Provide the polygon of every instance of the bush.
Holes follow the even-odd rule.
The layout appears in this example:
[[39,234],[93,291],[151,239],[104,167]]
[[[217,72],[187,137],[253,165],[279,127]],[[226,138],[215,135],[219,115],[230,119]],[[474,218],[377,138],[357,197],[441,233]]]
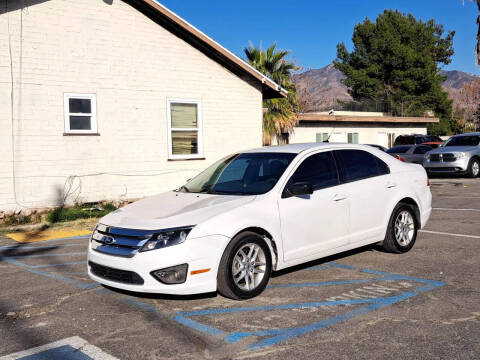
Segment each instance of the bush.
[[48,213],[46,216],[46,220],[52,223],[70,221],[81,219],[93,218],[102,217],[113,211],[114,211],[118,208],[113,205],[114,204],[108,203],[101,207],[92,207],[92,204],[87,204],[77,205],[73,207],[69,208],[61,208],[63,207],[56,208]]

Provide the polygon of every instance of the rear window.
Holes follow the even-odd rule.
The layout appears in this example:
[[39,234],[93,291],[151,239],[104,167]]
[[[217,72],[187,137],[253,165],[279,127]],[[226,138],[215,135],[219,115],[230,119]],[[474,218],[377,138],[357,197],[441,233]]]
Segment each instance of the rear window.
[[387,149],[387,153],[391,154],[393,153],[397,154],[401,153],[405,153],[412,147],[410,146],[396,146],[392,148],[388,150]]
[[408,145],[415,144],[415,138],[414,136],[402,135],[397,137],[394,144],[395,146],[400,145]]

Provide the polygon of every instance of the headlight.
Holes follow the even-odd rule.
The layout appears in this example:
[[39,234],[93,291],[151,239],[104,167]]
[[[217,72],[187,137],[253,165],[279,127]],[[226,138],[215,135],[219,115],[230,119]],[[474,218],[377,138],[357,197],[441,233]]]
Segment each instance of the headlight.
[[463,152],[458,152],[460,153],[455,153],[455,158],[457,159],[461,159],[466,157],[470,154]]
[[91,240],[101,241],[104,235],[99,232],[104,232],[104,233],[108,232],[108,227],[105,225],[99,223],[95,228],[94,232],[92,233]]
[[431,156],[429,156],[431,155],[427,153],[426,155],[425,153],[424,159],[428,161],[430,161]]
[[191,230],[192,230],[193,226],[189,226],[180,228],[170,229],[159,231],[152,235],[151,237],[144,245],[140,250],[140,252],[143,252],[161,248],[163,248],[183,243],[186,239]]

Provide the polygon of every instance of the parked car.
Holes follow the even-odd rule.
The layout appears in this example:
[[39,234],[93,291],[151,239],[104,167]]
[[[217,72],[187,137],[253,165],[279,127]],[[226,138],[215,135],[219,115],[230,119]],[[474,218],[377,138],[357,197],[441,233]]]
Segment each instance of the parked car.
[[433,149],[443,146],[444,142],[445,141],[437,141],[433,142],[428,142],[421,144],[423,145],[427,145],[431,147]]
[[365,144],[367,145],[378,149],[384,152],[387,152],[388,149],[380,145],[374,144]]
[[419,164],[423,164],[424,156],[425,154],[433,149],[432,147],[423,144],[421,145],[413,145],[397,146],[387,150],[387,153],[395,157],[399,160],[406,162]]
[[441,148],[435,149],[425,155],[423,165],[428,172],[433,174],[438,173],[450,173],[465,174],[471,177],[478,177],[480,173],[480,132],[475,133],[468,133],[454,136],[447,140]]
[[248,299],[260,294],[268,283],[271,272],[369,244],[381,242],[386,250],[397,253],[407,252],[414,245],[418,230],[426,224],[431,212],[431,194],[425,170],[421,167],[396,161],[389,155],[371,147],[362,145],[325,143],[321,144],[297,144],[257,149],[232,155],[220,160],[178,189],[135,202],[102,218],[91,236],[88,252],[88,274],[94,280],[108,286],[138,292],[177,294],[191,294],[218,291],[225,296],[236,299]]
[[407,145],[417,145],[422,144],[428,142],[443,142],[441,138],[437,136],[433,135],[411,134],[413,135],[401,135],[396,138],[394,142],[394,146]]

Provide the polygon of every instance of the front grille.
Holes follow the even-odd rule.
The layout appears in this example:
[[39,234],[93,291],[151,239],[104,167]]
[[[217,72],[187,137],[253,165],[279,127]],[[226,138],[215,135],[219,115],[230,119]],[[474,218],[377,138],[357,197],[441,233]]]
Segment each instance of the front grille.
[[92,239],[92,249],[94,250],[108,255],[124,257],[133,257],[138,251],[148,240],[152,236],[152,231],[125,229],[124,228],[106,227],[105,231],[96,230],[103,235],[101,240]]
[[456,159],[454,154],[450,153],[443,153],[439,154],[432,154],[430,155],[430,159],[431,161],[440,162],[454,162]]
[[95,275],[104,279],[112,281],[126,284],[139,285],[144,285],[144,280],[136,273],[131,271],[121,270],[100,265],[90,261],[89,264],[91,272]]

